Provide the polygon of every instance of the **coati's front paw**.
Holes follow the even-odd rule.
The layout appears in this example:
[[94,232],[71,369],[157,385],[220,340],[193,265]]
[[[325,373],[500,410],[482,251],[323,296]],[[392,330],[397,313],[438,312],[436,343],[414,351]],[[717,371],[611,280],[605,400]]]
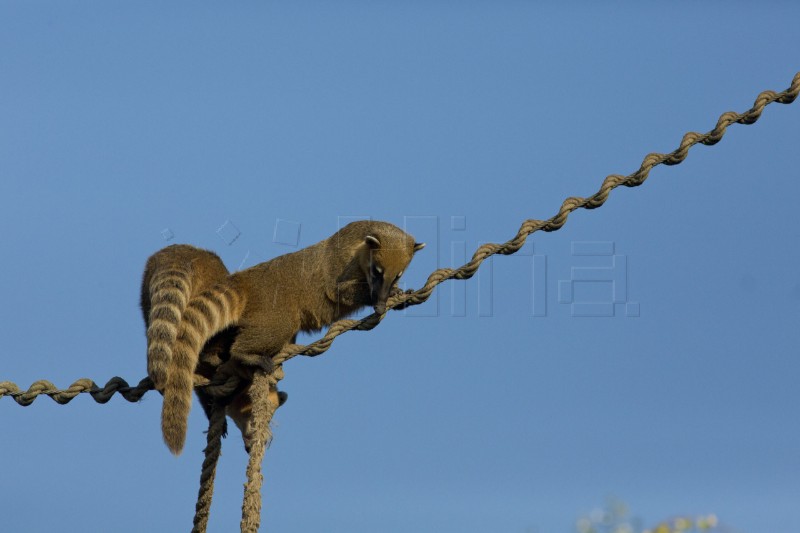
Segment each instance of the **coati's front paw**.
[[[397,287],[396,291],[393,290],[390,296],[393,297],[399,297],[408,294],[415,292],[412,290],[408,290],[404,291],[398,288]],[[393,310],[397,310],[396,311],[405,309],[409,305],[406,303],[401,303],[393,307]]]
[[390,299],[392,297],[396,297],[403,294],[404,292],[402,289],[397,286],[394,286],[390,291],[389,295]]

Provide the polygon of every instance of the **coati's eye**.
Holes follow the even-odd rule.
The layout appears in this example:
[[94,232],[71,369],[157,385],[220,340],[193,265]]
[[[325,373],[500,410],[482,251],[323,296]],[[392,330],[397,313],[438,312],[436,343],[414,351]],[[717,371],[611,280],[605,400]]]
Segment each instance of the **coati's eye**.
[[377,278],[382,276],[383,272],[383,268],[375,264],[372,265],[372,270],[373,276]]
[[396,280],[398,279],[403,275],[404,271],[401,271],[397,274],[396,279]]

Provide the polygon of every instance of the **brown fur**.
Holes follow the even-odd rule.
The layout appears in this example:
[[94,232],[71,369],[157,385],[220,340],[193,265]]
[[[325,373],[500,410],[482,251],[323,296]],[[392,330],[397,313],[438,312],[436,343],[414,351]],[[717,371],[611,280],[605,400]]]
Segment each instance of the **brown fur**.
[[[279,352],[285,344],[293,342],[298,332],[316,331],[371,304],[379,314],[385,312],[386,300],[396,288],[396,282],[417,251],[424,246],[397,227],[386,222],[358,221],[347,225],[331,237],[299,251],[281,256],[232,275],[225,281],[193,297],[184,311],[173,348],[172,363],[164,391],[164,409],[162,413],[162,426],[165,441],[172,452],[179,455],[184,445],[188,415],[191,405],[192,377],[200,357],[200,351],[209,339],[220,331],[235,326],[235,339],[230,347],[231,362],[248,367],[270,368],[270,357]],[[229,408],[228,413],[242,430],[246,444],[249,427],[249,398],[245,391]]]
[[[186,245],[171,245],[157,252],[149,258],[146,265],[141,288],[141,306],[147,331],[148,347],[148,374],[153,380],[157,390],[164,392],[173,368],[173,348],[176,341],[179,326],[190,301],[199,297],[201,293],[225,281],[230,274],[219,257],[212,252]],[[212,378],[217,368],[230,360],[230,348],[234,340],[235,330],[221,331],[204,345],[194,372],[208,379]],[[198,388],[197,394],[206,415],[210,415],[212,398]],[[281,392],[280,403],[285,402],[286,394]],[[245,438],[246,447],[249,441]]]

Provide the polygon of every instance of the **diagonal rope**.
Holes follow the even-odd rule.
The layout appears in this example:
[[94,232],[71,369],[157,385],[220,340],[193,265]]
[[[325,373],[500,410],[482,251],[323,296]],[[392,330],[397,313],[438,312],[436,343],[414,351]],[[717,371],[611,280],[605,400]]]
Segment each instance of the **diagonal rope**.
[[[387,309],[396,309],[420,304],[428,299],[437,285],[448,279],[469,279],[474,275],[484,260],[493,255],[509,255],[518,251],[525,243],[528,235],[540,230],[547,232],[559,230],[566,222],[569,214],[578,209],[594,209],[603,205],[608,198],[611,191],[620,186],[633,187],[641,185],[647,178],[651,169],[658,165],[676,165],[684,161],[690,148],[698,144],[713,145],[721,140],[728,126],[735,123],[748,125],[757,122],[766,106],[774,102],[785,104],[792,103],[800,93],[800,71],[794,77],[789,88],[782,92],[764,91],[758,95],[753,106],[743,113],[727,112],[722,114],[712,130],[704,134],[689,132],[684,135],[678,148],[667,154],[651,153],[645,157],[639,169],[627,176],[614,174],[606,177],[598,191],[588,198],[570,197],[564,201],[558,213],[546,220],[526,220],[512,239],[502,244],[484,244],[478,248],[469,262],[457,269],[441,268],[432,273],[420,289],[406,292],[389,300]],[[327,351],[336,337],[349,330],[371,330],[385,317],[374,313],[360,320],[346,319],[333,323],[321,338],[307,345],[289,344],[273,357],[274,364],[280,364],[298,355],[315,356]]]

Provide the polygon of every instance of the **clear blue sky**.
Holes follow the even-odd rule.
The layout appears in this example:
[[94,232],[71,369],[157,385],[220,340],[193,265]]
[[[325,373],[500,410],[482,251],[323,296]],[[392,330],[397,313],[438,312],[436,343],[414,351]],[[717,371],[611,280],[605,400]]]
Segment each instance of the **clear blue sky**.
[[[506,241],[526,218],[549,218],[567,196],[592,194],[607,174],[633,172],[648,152],[672,150],[685,132],[711,130],[721,112],[748,109],[761,89],[784,90],[799,67],[797,37],[800,4],[789,2],[648,3],[418,2],[43,2],[27,0],[0,3],[0,279],[1,377],[25,386],[42,377],[64,387],[82,376],[103,383],[115,374],[137,383],[145,374],[145,341],[138,303],[140,274],[147,256],[169,243],[186,242],[218,251],[232,271],[313,243],[335,232],[340,216],[394,221],[429,243],[407,273],[407,286],[418,287],[432,269],[461,261],[481,243]],[[626,500],[647,525],[677,513],[715,513],[738,532],[796,532],[800,494],[800,358],[800,217],[798,213],[800,104],[770,106],[756,126],[732,126],[720,145],[694,148],[684,165],[657,168],[642,188],[617,190],[603,209],[575,213],[561,232],[535,235],[521,257],[499,257],[475,279],[441,285],[431,301],[407,313],[392,312],[377,330],[341,336],[327,354],[316,359],[295,358],[285,367],[289,402],[276,416],[275,439],[265,461],[263,529],[273,532],[449,532],[569,533],[578,518],[612,494]],[[137,405],[115,398],[104,407],[83,396],[62,407],[43,397],[28,409],[2,398],[0,511],[6,531],[186,531],[191,524],[204,442],[202,411],[193,409],[186,451],[176,460],[160,441],[160,396],[150,393]],[[234,428],[219,467],[210,532],[238,528],[246,456]]]

